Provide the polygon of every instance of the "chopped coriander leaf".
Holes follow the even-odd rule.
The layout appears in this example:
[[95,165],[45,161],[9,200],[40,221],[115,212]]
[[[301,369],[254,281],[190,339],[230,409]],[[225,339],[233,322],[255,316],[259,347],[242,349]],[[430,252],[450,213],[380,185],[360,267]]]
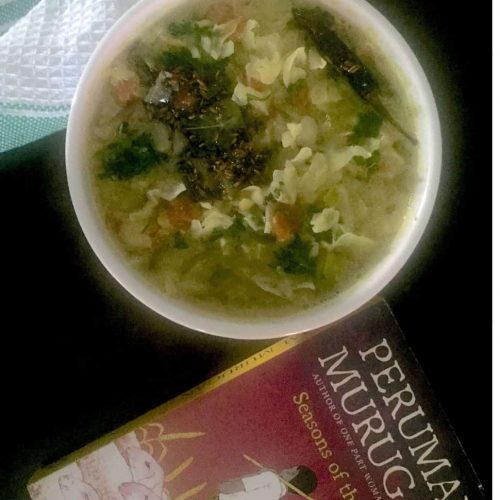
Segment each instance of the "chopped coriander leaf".
[[103,169],[101,173],[101,177],[121,180],[128,179],[147,172],[159,163],[168,157],[164,154],[160,153],[154,149],[153,142],[151,135],[146,133],[142,133],[138,134],[129,129],[128,124],[124,123],[119,128],[116,140],[105,147],[98,153],[102,163]]
[[189,21],[177,22],[179,23],[174,22],[169,25],[169,33],[176,37],[193,36],[197,38],[201,38],[203,36],[208,36],[212,35],[212,28],[209,26],[200,26],[198,23]]
[[226,239],[232,243],[241,243],[243,238],[248,231],[247,226],[244,225],[241,215],[235,214],[233,217],[233,223],[226,229],[218,229],[214,230],[208,239],[208,241],[218,241],[222,238]]
[[177,249],[185,249],[189,247],[189,246],[182,234],[180,232],[176,232],[174,236],[173,243],[173,247]]
[[232,239],[239,240],[241,236],[247,229],[240,214],[236,214],[233,220],[233,224],[225,231],[225,236]]
[[310,245],[305,242],[297,235],[294,240],[275,253],[278,267],[279,265],[287,274],[303,274],[314,275],[316,267],[316,262],[314,258],[310,257]]
[[381,116],[374,112],[365,112],[367,113],[362,113],[358,116],[358,120],[348,140],[349,144],[359,144],[368,138],[374,138],[379,135],[383,120]]

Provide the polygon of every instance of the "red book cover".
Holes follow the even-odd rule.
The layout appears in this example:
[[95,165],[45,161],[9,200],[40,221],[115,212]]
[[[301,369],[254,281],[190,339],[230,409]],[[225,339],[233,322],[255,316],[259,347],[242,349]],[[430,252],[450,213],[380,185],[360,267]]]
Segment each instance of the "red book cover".
[[388,499],[471,500],[483,497],[481,486],[444,414],[435,400],[424,376],[385,302],[378,302],[316,334],[307,334],[283,340],[224,372],[189,392],[36,475],[28,487],[33,500],[177,500],[194,499],[245,500],[310,499],[321,500]]

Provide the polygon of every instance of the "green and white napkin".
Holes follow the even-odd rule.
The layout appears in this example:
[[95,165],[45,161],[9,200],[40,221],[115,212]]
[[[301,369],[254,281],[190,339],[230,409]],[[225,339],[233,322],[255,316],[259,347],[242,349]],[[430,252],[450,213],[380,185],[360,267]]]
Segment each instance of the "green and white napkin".
[[18,147],[65,128],[73,95],[79,78],[90,55],[104,34],[133,1],[127,0],[0,0],[0,152]]

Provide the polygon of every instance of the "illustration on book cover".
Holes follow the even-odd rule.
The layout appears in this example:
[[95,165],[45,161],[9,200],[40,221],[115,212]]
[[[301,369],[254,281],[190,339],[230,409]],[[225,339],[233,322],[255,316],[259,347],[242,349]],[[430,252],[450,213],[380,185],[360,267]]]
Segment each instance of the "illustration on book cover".
[[482,489],[457,439],[432,395],[423,375],[385,303],[379,302],[329,329],[316,335],[281,341],[220,375],[183,402],[161,411],[133,430],[31,483],[28,488],[33,500],[257,500],[300,499],[330,500],[413,499],[460,500],[482,498]]

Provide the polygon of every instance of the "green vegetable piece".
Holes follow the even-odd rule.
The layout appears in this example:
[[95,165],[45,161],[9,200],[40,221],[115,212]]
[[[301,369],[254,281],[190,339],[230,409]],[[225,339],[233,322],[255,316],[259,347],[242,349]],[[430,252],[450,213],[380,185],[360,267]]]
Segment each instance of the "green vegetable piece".
[[209,143],[225,149],[229,149],[234,145],[236,130],[243,128],[244,124],[241,109],[237,104],[230,100],[226,100],[218,105],[210,108],[204,113],[185,121],[184,131],[197,145]]
[[111,178],[119,180],[126,180],[138,175],[146,173],[163,160],[167,159],[167,155],[160,153],[154,149],[153,142],[151,135],[146,133],[137,134],[130,130],[127,123],[123,123],[119,129],[116,140],[103,148],[98,154],[102,163],[103,169],[101,173],[101,178]]
[[374,138],[378,136],[384,119],[378,113],[372,112],[365,112],[358,115],[358,120],[348,141],[350,145],[357,144],[361,144],[366,138]]
[[177,249],[187,249],[189,246],[182,234],[180,232],[176,232],[174,236],[173,243],[173,247]]
[[324,256],[323,261],[319,267],[320,267],[323,276],[328,282],[333,283],[338,282],[341,278],[347,267],[349,267],[349,258],[342,254],[337,252],[327,252]]
[[300,79],[295,82],[289,85],[287,91],[291,94],[298,92],[306,88],[307,87],[307,83],[305,79]]
[[357,165],[362,166],[366,168],[366,172],[369,177],[372,174],[378,169],[380,160],[380,150],[375,150],[370,157],[366,158],[359,156],[354,156],[353,159]]
[[314,275],[316,267],[316,260],[310,256],[310,246],[297,235],[293,241],[275,253],[275,256],[277,260],[277,265],[282,267],[285,272],[289,274],[301,274]]

